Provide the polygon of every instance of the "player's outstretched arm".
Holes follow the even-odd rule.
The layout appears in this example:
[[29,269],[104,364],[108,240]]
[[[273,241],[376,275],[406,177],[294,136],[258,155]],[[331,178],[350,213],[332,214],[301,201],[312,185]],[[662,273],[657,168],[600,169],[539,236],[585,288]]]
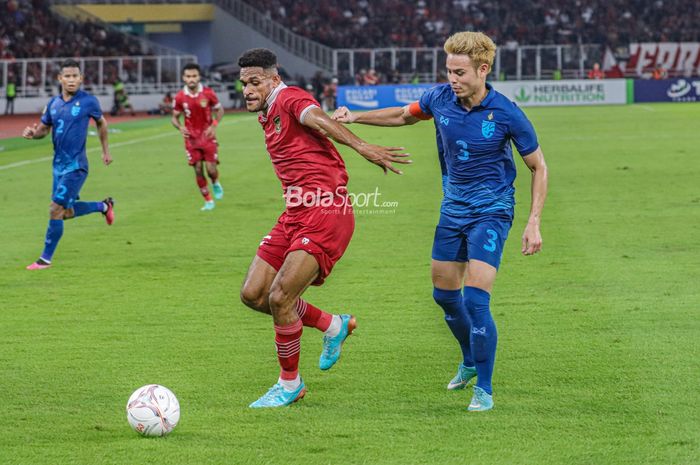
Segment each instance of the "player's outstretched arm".
[[331,118],[337,121],[346,124],[356,123],[369,125],[389,127],[394,127],[414,124],[421,120],[410,114],[409,106],[399,107],[392,107],[360,113],[353,113],[347,107],[343,106],[335,110]]
[[45,125],[40,122],[32,126],[28,126],[23,130],[22,135],[25,139],[40,139],[44,137],[48,134],[50,130],[50,126]]
[[404,150],[404,147],[386,147],[367,143],[336,121],[332,119],[318,107],[314,107],[307,111],[301,123],[306,126],[319,131],[325,134],[337,142],[349,146],[369,161],[377,165],[384,170],[385,174],[389,171],[399,174],[403,174],[401,170],[393,166],[393,163],[407,164],[411,163],[408,153],[396,153]]
[[99,138],[102,148],[102,159],[104,164],[107,165],[111,164],[113,160],[109,151],[108,136],[108,125],[106,120],[103,115],[99,120],[96,121],[97,130]]
[[529,218],[522,237],[522,253],[525,255],[531,255],[540,251],[542,247],[542,239],[540,231],[540,225],[541,215],[546,197],[547,193],[548,173],[542,150],[539,146],[534,152],[523,157],[523,160],[530,170],[532,174],[531,189],[531,205]]

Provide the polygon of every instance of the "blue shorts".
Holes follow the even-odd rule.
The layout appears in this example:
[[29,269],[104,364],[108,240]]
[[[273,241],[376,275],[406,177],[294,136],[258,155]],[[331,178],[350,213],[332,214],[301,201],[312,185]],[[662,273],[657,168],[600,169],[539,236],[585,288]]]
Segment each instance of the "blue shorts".
[[512,224],[511,220],[495,217],[487,217],[471,219],[458,223],[442,213],[435,232],[432,254],[433,260],[464,262],[474,259],[486,262],[498,269],[502,257],[503,247]]
[[86,170],[78,170],[76,171],[72,171],[59,176],[55,174],[53,179],[52,200],[56,204],[60,205],[66,209],[71,209],[75,201],[79,199],[79,194],[88,174]]

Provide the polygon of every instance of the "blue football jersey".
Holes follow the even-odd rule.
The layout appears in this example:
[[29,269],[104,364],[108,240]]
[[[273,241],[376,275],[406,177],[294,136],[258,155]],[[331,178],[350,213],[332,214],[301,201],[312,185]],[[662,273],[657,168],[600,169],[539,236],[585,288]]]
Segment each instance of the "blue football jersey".
[[79,90],[67,103],[60,95],[52,98],[47,105],[41,118],[41,122],[48,126],[52,126],[52,138],[54,149],[53,170],[56,175],[61,175],[78,170],[88,170],[88,162],[86,154],[86,142],[90,117],[97,121],[102,117],[102,111],[98,99],[83,90]]
[[438,151],[447,176],[444,186],[445,195],[441,212],[455,218],[468,218],[487,214],[512,218],[515,203],[513,182],[517,173],[511,147],[513,141],[521,157],[533,153],[539,146],[534,128],[522,111],[514,103],[487,84],[488,93],[481,103],[468,111],[462,106],[449,84],[441,84],[430,89],[421,96],[419,103],[422,112],[433,117],[437,131]]

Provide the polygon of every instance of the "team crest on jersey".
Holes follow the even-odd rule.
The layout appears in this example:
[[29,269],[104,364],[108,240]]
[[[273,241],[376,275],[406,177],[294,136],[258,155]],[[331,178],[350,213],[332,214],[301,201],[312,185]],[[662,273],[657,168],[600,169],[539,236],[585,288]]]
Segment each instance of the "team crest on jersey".
[[201,99],[199,103],[202,108],[207,108],[208,106],[208,99]]
[[275,116],[273,120],[275,127],[275,132],[278,134],[280,134],[282,129],[281,124],[281,120],[280,116]]
[[492,137],[495,132],[496,127],[496,123],[492,121],[484,121],[486,120],[482,121],[482,135],[487,139]]
[[71,114],[73,117],[77,117],[80,114],[81,108],[79,105],[79,102],[77,102],[71,109]]

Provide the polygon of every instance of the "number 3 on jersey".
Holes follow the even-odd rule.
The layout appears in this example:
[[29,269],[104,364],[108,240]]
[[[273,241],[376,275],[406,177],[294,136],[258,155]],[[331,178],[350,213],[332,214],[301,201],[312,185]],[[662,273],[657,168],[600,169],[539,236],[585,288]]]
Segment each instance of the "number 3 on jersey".
[[462,140],[458,140],[457,139],[456,144],[461,148],[460,153],[457,157],[460,161],[465,161],[469,160],[470,154],[468,150],[468,143]]
[[498,238],[498,233],[492,229],[487,229],[486,232],[490,238],[486,240],[488,241],[483,246],[484,250],[488,251],[489,252],[493,252],[497,249],[496,242],[495,242]]

